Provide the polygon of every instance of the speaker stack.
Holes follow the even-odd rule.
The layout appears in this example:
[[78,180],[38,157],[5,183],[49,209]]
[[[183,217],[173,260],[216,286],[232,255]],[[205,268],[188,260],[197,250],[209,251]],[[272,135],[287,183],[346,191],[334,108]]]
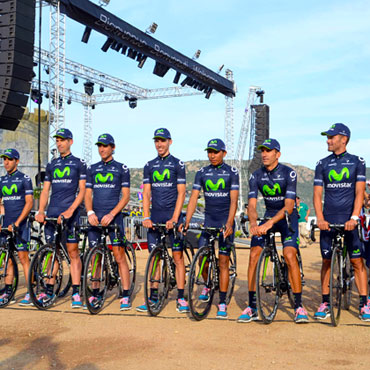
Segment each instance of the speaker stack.
[[34,75],[33,70],[33,58],[35,26],[35,0],[12,0],[8,1],[0,0],[0,128],[15,131],[23,115],[29,97],[31,81]]
[[251,107],[254,113],[254,150],[253,157],[249,166],[248,172],[251,173],[258,169],[262,166],[262,161],[260,152],[257,148],[269,137],[269,106],[265,104],[261,104],[259,105],[252,105]]

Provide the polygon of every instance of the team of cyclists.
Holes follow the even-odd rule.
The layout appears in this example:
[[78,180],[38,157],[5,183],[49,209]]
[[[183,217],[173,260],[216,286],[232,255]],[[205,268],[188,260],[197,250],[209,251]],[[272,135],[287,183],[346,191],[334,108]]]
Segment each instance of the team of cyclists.
[[[73,225],[79,222],[79,209],[84,200],[90,227],[88,235],[90,248],[97,243],[101,232],[98,226],[119,225],[121,235],[110,235],[114,256],[117,263],[123,291],[120,301],[120,310],[132,309],[129,293],[129,271],[124,250],[125,242],[122,211],[129,201],[130,175],[128,167],[114,160],[115,140],[109,133],[100,135],[96,143],[101,160],[87,168],[84,161],[72,155],[73,134],[66,128],[57,131],[54,137],[60,156],[48,163],[38,209],[35,220],[45,224],[45,238],[48,243],[54,239],[54,225],[45,221],[45,216],[68,220],[64,238],[71,261],[72,295],[72,308],[83,308],[80,291],[82,263],[79,256],[78,239]],[[158,156],[145,165],[143,175],[143,226],[148,229],[148,247],[149,251],[158,243],[159,235],[153,224],[165,223],[168,229],[177,228],[179,232],[186,232],[196,209],[200,192],[203,190],[205,201],[205,226],[220,228],[219,241],[219,255],[220,285],[217,318],[227,319],[226,295],[229,281],[229,266],[230,246],[233,241],[239,188],[239,171],[225,163],[226,147],[221,139],[211,139],[205,148],[210,164],[200,169],[196,174],[185,218],[181,213],[185,201],[186,185],[185,164],[170,154],[171,134],[165,127],[154,131],[154,143]],[[314,191],[314,204],[318,226],[320,230],[322,302],[314,316],[315,319],[326,319],[330,314],[329,285],[332,232],[329,227],[329,223],[345,223],[345,242],[348,247],[355,274],[355,280],[360,297],[359,316],[362,321],[370,321],[370,301],[367,294],[367,273],[363,259],[365,251],[355,229],[363,206],[366,180],[366,166],[363,158],[347,153],[346,148],[350,138],[350,129],[342,123],[336,123],[323,133],[327,138],[328,151],[332,154],[318,162],[315,170]],[[296,204],[297,173],[291,168],[280,163],[281,148],[277,140],[268,138],[258,148],[261,152],[263,166],[252,174],[249,181],[249,194],[248,215],[252,237],[248,271],[248,283],[249,295],[248,306],[238,318],[238,322],[250,322],[258,319],[256,304],[256,268],[259,256],[264,246],[267,231],[273,227],[280,232],[283,246],[283,254],[288,267],[290,281],[294,298],[294,322],[299,323],[309,322],[308,315],[302,303],[302,285],[297,256],[299,246],[298,219]],[[31,179],[17,169],[20,160],[18,150],[8,149],[1,155],[7,174],[0,179],[4,218],[2,228],[17,227],[16,248],[27,280],[29,264],[28,250],[30,239],[30,230],[27,219],[33,205],[33,192]],[[184,296],[185,280],[185,269],[182,239],[174,236],[170,239],[176,270],[177,293],[176,308],[179,313],[189,313],[189,306]],[[50,278],[44,292],[37,297],[42,304],[53,298],[55,280]],[[262,194],[266,209],[264,217],[268,220],[258,223],[257,209],[258,193]],[[7,300],[11,291],[11,276],[5,278],[5,289],[0,296],[0,303]],[[158,291],[154,285],[150,287],[149,303],[158,300]],[[206,232],[202,232],[198,241],[198,246],[206,245],[209,237]],[[205,287],[198,299],[206,302],[209,298],[209,289]],[[28,292],[19,304],[27,306],[32,304]],[[293,231],[289,230],[285,216],[286,211],[290,216]],[[89,299],[92,304],[99,299],[97,289]],[[147,312],[146,303],[135,308],[140,312]],[[323,188],[325,196],[322,204]]]

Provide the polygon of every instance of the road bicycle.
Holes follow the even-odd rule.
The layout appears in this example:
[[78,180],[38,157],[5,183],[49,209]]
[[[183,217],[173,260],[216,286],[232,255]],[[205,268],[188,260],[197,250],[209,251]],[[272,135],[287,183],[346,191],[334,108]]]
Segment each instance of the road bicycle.
[[136,278],[136,259],[135,250],[130,242],[120,235],[120,229],[118,225],[113,225],[103,226],[100,224],[94,227],[99,229],[101,233],[100,242],[95,246],[91,248],[86,257],[85,262],[83,278],[83,290],[85,298],[85,303],[87,308],[91,314],[97,314],[103,309],[108,290],[111,290],[117,286],[119,290],[118,297],[122,297],[122,284],[119,273],[119,268],[113,254],[107,244],[107,238],[112,231],[114,234],[114,238],[122,239],[124,247],[126,259],[129,269],[130,282],[129,295],[131,297],[134,290]]
[[[220,281],[219,266],[218,259],[215,252],[215,244],[221,231],[220,228],[206,227],[194,224],[190,224],[188,229],[195,230],[200,230],[205,232],[209,236],[207,245],[200,247],[193,258],[190,268],[189,276],[188,295],[190,313],[195,320],[199,321],[206,318],[211,308],[215,292],[219,290]],[[233,293],[237,274],[237,263],[235,246],[233,243],[229,243],[231,250],[229,264],[229,280],[228,289],[226,297],[226,304],[229,304]],[[208,291],[208,299],[199,299],[205,287]]]
[[[265,242],[257,264],[256,281],[256,302],[259,316],[265,324],[269,324],[273,321],[276,315],[280,299],[286,293],[290,304],[294,309],[294,300],[288,273],[288,267],[283,255],[278,254],[275,240],[276,226],[274,225],[271,229],[267,231]],[[305,284],[302,262],[299,248],[297,254],[297,259],[301,276],[302,288]],[[289,230],[294,233],[287,211],[285,215]],[[269,218],[261,218],[257,220],[263,222],[269,220]]]

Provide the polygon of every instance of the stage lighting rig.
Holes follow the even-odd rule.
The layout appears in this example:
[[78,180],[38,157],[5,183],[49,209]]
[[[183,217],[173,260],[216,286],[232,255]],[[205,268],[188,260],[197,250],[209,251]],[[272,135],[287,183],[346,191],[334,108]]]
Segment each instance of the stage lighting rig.
[[263,102],[263,97],[265,93],[266,92],[262,90],[258,90],[257,92],[256,90],[256,94],[259,99],[260,104],[264,103]]
[[79,80],[78,80],[77,76],[74,76],[73,78],[73,82],[74,84],[78,84]]
[[192,59],[194,60],[199,59],[201,52],[202,51],[198,49],[195,53]]
[[84,88],[85,94],[89,95],[87,96],[92,96],[94,92],[94,83],[90,81],[86,81],[84,84]]
[[42,104],[42,93],[37,89],[32,89],[31,92],[31,100],[37,104]]
[[129,98],[129,107],[133,109],[137,107],[137,98]]
[[86,26],[82,37],[81,41],[85,43],[88,43],[89,38],[91,34],[92,29],[90,27]]
[[110,0],[99,0],[99,5],[102,6],[107,6],[110,2]]

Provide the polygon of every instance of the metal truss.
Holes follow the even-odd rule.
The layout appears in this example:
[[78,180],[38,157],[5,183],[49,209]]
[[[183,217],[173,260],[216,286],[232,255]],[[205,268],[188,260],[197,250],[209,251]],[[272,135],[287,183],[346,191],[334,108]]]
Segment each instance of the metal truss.
[[91,165],[92,155],[92,142],[91,138],[92,126],[92,106],[89,104],[85,104],[84,107],[84,131],[83,152],[83,157],[86,162],[87,165]]
[[[225,118],[224,131],[225,143],[227,151],[227,158],[233,166],[234,158],[234,97],[225,96]],[[225,72],[227,80],[233,81],[233,72],[227,68]]]

